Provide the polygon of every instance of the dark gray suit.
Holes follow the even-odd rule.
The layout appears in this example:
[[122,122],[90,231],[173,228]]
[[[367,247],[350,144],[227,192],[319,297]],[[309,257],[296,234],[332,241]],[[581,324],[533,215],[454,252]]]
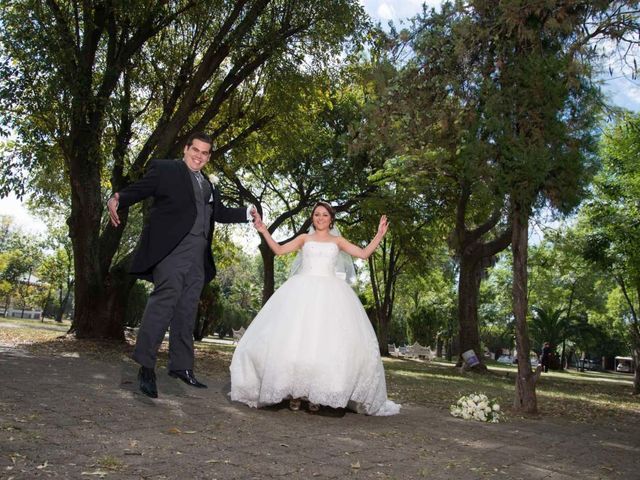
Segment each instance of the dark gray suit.
[[119,192],[120,208],[124,208],[151,196],[154,200],[132,263],[131,274],[154,282],[154,289],[149,298],[139,331],[133,357],[141,365],[148,368],[155,368],[157,352],[166,332],[170,327],[169,350],[169,370],[193,370],[193,331],[199,299],[203,286],[215,276],[215,267],[210,246],[215,222],[228,223],[247,222],[246,208],[227,208],[221,203],[219,193],[204,175],[190,171],[182,160],[154,160],[143,178]]

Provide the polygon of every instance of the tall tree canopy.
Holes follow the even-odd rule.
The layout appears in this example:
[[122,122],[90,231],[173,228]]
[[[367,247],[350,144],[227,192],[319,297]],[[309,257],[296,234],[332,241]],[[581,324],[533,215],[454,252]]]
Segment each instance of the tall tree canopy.
[[527,247],[529,218],[540,208],[549,207],[568,213],[583,197],[596,165],[595,148],[598,111],[602,103],[593,68],[599,53],[593,42],[601,38],[633,42],[635,2],[534,2],[481,0],[444,4],[440,12],[428,11],[415,19],[411,31],[398,34],[401,41],[408,41],[413,51],[396,82],[390,86],[387,106],[393,115],[381,115],[379,131],[405,160],[405,172],[411,172],[414,179],[426,179],[432,191],[439,194],[451,226],[450,244],[459,263],[459,311],[461,347],[479,349],[477,302],[480,279],[495,254],[511,244],[513,251],[513,305],[519,361],[516,407],[535,412],[535,373],[531,371],[529,359],[530,345],[527,330]]
[[[75,311],[74,326],[77,336],[123,338],[123,322],[127,293],[133,281],[126,275],[126,261],[112,265],[123,230],[109,227],[103,219],[105,196],[141,176],[148,158],[176,156],[190,132],[207,129],[216,138],[215,161],[265,125],[296,93],[288,90],[293,78],[333,59],[347,38],[358,32],[363,10],[356,0],[265,0],[213,1],[183,0],[168,2],[94,0],[80,3],[63,0],[21,0],[7,3],[0,14],[1,76],[0,99],[5,129],[16,138],[5,152],[1,175],[0,192],[31,190],[64,202],[71,197],[71,212],[68,223],[73,244],[75,264]],[[282,95],[269,95],[275,89]]]

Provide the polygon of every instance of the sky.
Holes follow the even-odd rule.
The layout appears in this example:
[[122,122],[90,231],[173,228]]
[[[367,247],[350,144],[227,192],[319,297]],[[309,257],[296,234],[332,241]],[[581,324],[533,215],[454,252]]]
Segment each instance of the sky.
[[[423,3],[430,7],[438,7],[442,0],[360,0],[366,12],[375,20],[380,22],[383,26],[392,20],[397,26],[403,20],[411,17],[421,12]],[[640,80],[633,81],[621,75],[615,75],[610,78],[604,78],[603,88],[612,103],[636,111],[640,111]],[[43,233],[47,230],[43,222],[31,216],[25,207],[13,194],[6,198],[0,199],[0,215],[12,215],[17,223],[25,232],[38,233]]]
[[[392,20],[397,26],[401,20],[409,18],[421,12],[423,2],[429,7],[437,7],[443,2],[439,0],[360,0],[366,11],[371,17],[385,25]],[[633,81],[629,78],[625,77],[614,72],[613,76],[603,78],[604,83],[603,88],[612,103],[636,111],[640,111],[640,80]]]

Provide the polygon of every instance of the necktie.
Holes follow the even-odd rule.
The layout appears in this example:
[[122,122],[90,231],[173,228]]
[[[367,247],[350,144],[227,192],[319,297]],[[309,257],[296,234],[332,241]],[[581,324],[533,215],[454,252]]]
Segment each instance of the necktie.
[[203,187],[202,185],[203,179],[200,173],[198,172],[194,172],[195,177],[201,192],[203,192]]

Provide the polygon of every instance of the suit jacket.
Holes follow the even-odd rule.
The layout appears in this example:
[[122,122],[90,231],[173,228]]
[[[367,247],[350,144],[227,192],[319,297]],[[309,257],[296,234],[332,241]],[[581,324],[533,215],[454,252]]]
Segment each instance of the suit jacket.
[[[153,281],[153,268],[171,252],[190,231],[196,218],[196,201],[188,168],[183,160],[152,160],[146,173],[142,179],[128,186],[119,192],[119,208],[126,208],[149,197],[153,197],[153,202],[143,229],[139,243],[131,265],[130,272],[139,278]],[[215,222],[226,223],[239,223],[246,222],[246,208],[227,208],[222,204],[218,190],[213,188],[208,178],[204,177],[212,189],[212,216],[207,237],[209,245],[204,254],[205,276],[205,284],[213,279],[216,272],[215,265],[210,247]]]

